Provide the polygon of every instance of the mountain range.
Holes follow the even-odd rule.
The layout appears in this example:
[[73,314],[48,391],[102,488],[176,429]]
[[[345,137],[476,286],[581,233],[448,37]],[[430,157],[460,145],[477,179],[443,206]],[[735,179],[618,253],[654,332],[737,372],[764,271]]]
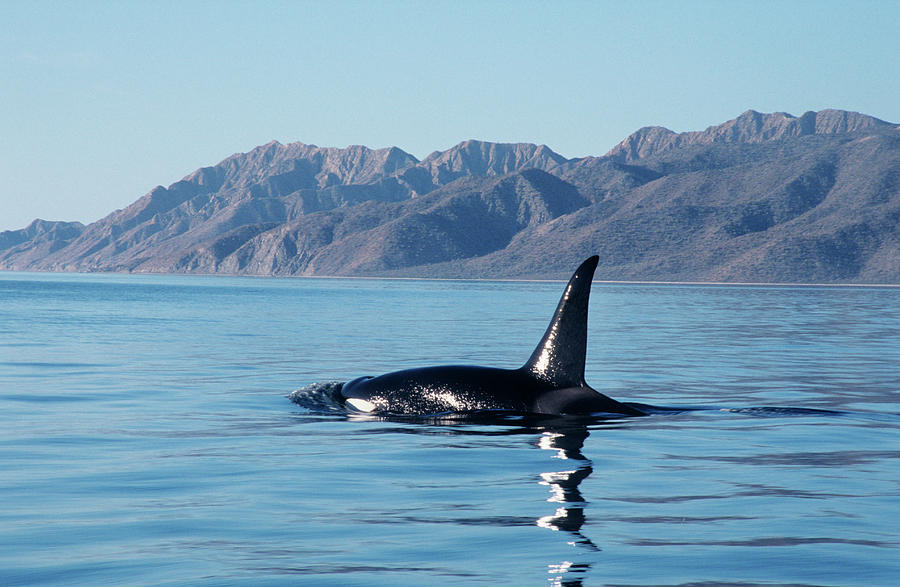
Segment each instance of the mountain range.
[[854,112],[827,110],[796,115],[751,111],[700,132],[677,133],[661,127],[642,127],[603,156],[567,159],[543,145],[467,141],[420,160],[398,148],[323,148],[308,144],[272,142],[197,171],[166,187],[158,186],[127,207],[91,224],[37,220],[24,229],[0,232],[0,270],[201,273],[308,276],[319,275],[528,278],[561,278],[586,256],[600,254],[599,280],[821,283],[900,283],[900,126]]

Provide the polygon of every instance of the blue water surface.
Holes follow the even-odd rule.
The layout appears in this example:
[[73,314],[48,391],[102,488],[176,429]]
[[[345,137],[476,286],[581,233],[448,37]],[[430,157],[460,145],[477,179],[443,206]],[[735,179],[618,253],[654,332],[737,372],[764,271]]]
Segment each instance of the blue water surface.
[[[0,585],[72,584],[559,585],[805,584],[812,585],[895,585],[900,573],[900,288],[866,288],[594,284],[590,324],[587,382],[616,399],[687,409],[640,418],[585,421],[506,419],[491,421],[444,418],[393,420],[350,416],[313,397],[330,382],[407,367],[454,363],[517,367],[528,357],[548,322],[564,284],[548,283],[0,273]],[[285,397],[300,388],[307,395],[298,404]]]

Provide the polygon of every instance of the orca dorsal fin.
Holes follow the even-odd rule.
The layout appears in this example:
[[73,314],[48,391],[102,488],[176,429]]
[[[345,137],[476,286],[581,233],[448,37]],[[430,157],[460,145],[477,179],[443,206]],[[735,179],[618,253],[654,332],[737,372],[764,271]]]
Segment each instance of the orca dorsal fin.
[[571,277],[562,295],[552,319],[543,337],[522,369],[528,372],[538,379],[559,388],[586,386],[584,377],[587,340],[587,324],[589,301],[592,279],[599,260],[599,256],[592,256],[583,262]]

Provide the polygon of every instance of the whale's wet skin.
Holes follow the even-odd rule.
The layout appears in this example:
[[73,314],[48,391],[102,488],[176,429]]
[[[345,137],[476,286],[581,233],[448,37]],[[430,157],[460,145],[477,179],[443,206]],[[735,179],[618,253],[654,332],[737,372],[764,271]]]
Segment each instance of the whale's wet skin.
[[587,323],[591,283],[599,258],[595,256],[583,262],[574,273],[566,287],[545,333],[525,365],[517,369],[503,369],[479,366],[440,366],[409,369],[376,376],[359,377],[343,384],[338,393],[349,408],[366,413],[411,414],[426,414],[496,410],[548,414],[615,414],[631,416],[646,415],[642,411],[606,396],[588,386],[584,376],[587,345]]

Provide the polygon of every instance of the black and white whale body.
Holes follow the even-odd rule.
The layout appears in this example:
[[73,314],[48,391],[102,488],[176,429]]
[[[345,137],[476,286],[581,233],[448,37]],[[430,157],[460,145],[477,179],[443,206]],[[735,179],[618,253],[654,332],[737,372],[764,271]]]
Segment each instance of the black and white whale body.
[[557,415],[606,413],[634,416],[646,415],[641,410],[608,397],[589,387],[584,378],[587,337],[587,320],[591,283],[599,258],[595,256],[583,261],[568,283],[545,334],[526,363],[519,369],[507,369],[473,366],[438,366],[404,370],[373,377],[361,377],[343,384],[339,391],[340,400],[350,409],[364,413],[415,414],[419,415],[487,410],[496,410]]

